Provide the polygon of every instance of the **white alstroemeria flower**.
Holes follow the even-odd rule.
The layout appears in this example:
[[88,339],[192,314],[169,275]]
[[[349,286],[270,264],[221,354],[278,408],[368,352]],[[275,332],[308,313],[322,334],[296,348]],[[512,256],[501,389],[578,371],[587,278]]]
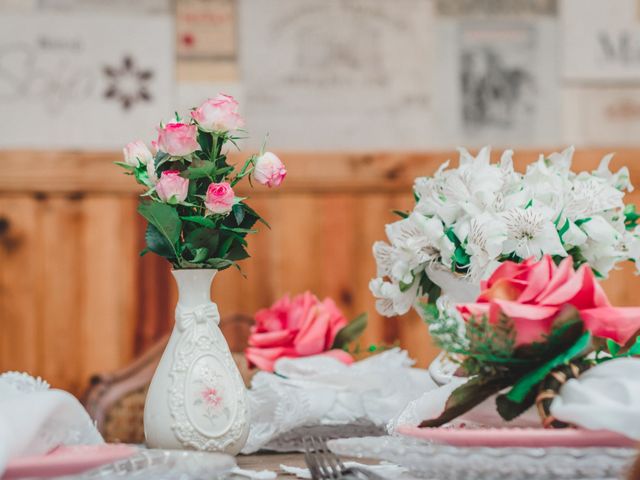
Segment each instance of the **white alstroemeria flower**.
[[435,217],[427,218],[421,214],[413,212],[408,218],[386,225],[386,232],[389,239],[395,247],[412,255],[416,263],[410,267],[414,268],[419,264],[439,260],[446,265],[450,265],[455,246],[445,234],[442,222]]
[[486,213],[472,219],[470,223],[470,229],[466,239],[465,251],[470,257],[469,275],[472,279],[477,280],[484,277],[488,267],[495,262],[502,252],[504,243],[507,239],[507,226],[499,217]]
[[415,281],[408,290],[402,292],[397,284],[386,282],[381,278],[375,278],[370,281],[369,288],[376,299],[376,310],[382,315],[389,317],[398,315],[402,315],[408,312],[417,298],[417,293],[419,282]]
[[381,277],[390,276],[393,265],[396,260],[397,256],[396,250],[390,245],[382,241],[376,241],[373,245],[373,254],[376,261],[377,269],[377,276]]
[[507,254],[515,253],[518,257],[525,259],[531,256],[539,258],[544,254],[566,256],[567,254],[561,243],[560,238],[554,224],[538,209],[532,207],[527,209],[513,208],[503,213],[502,218],[507,228],[507,238],[504,243],[502,253]]
[[573,179],[565,192],[564,201],[564,213],[571,219],[583,218],[609,210],[619,209],[623,209],[624,205],[623,201],[624,193],[610,184],[604,179],[582,172]]
[[594,216],[580,224],[581,229],[591,241],[606,245],[616,245],[622,238],[621,234],[611,223],[601,216]]
[[628,168],[625,166],[623,167],[615,173],[611,172],[609,168],[609,164],[614,154],[610,153],[603,157],[597,169],[593,174],[595,176],[605,180],[615,188],[621,191],[627,190],[629,192],[633,192],[633,186],[630,181],[630,176]]
[[562,217],[558,224],[564,232],[561,235],[561,239],[564,245],[569,248],[579,246],[583,244],[587,241],[587,234],[581,230],[579,226],[575,223],[569,219]]
[[570,146],[560,153],[555,152],[549,155],[547,164],[548,163],[551,169],[555,172],[564,176],[568,176],[571,172],[572,158],[575,151],[575,146]]
[[523,185],[529,193],[532,199],[540,204],[544,204],[554,211],[560,212],[563,208],[563,201],[564,193],[569,187],[569,180],[563,175],[558,174],[554,169],[549,166],[543,156],[541,155],[538,161],[529,165],[523,179]]

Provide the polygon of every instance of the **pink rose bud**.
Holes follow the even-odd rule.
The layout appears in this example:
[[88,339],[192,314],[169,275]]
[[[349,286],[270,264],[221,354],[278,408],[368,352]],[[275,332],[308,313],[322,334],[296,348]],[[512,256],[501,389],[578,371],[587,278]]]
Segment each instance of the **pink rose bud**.
[[160,178],[156,185],[156,192],[159,198],[164,202],[172,204],[181,203],[186,199],[188,191],[189,180],[180,176],[180,172],[176,170],[167,170],[162,173]]
[[202,130],[210,132],[226,132],[238,129],[244,127],[244,122],[238,113],[238,102],[230,95],[220,94],[213,99],[209,99],[197,108],[191,112],[191,116],[198,124]]
[[197,141],[197,126],[178,122],[172,122],[159,129],[159,133],[157,143],[157,148],[161,151],[165,152],[172,156],[180,157],[188,155],[199,149],[199,145]]
[[139,140],[137,140],[127,144],[123,149],[124,159],[125,163],[136,168],[139,164],[145,165],[154,160],[151,152],[143,142]]
[[235,195],[233,190],[229,183],[225,182],[220,183],[211,183],[208,188],[206,193],[205,204],[206,208],[211,212],[215,214],[225,214],[231,211],[235,199]]
[[276,155],[270,152],[266,152],[257,158],[253,172],[253,178],[259,183],[271,187],[276,187],[280,185],[286,176],[287,172],[283,163]]

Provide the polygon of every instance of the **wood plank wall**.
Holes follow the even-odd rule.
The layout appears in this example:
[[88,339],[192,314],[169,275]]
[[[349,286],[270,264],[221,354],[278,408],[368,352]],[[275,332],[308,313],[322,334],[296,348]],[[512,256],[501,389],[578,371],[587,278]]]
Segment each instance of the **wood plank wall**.
[[[0,151],[0,371],[15,369],[42,376],[53,385],[79,394],[92,374],[122,367],[171,329],[176,292],[166,262],[151,255],[140,258],[137,254],[142,247],[144,224],[136,213],[137,192],[134,182],[112,164],[120,155],[109,152],[64,152]],[[394,220],[391,210],[412,207],[411,187],[414,177],[432,173],[443,160],[458,158],[455,152],[423,153],[328,154],[292,153],[282,155],[290,174],[281,190],[258,189],[241,193],[251,196],[251,203],[273,226],[250,239],[251,258],[243,263],[246,279],[233,269],[221,273],[214,282],[213,297],[223,313],[253,313],[288,292],[297,293],[309,288],[321,296],[332,296],[349,318],[367,310],[371,320],[362,344],[400,342],[423,367],[436,354],[424,326],[413,312],[400,319],[384,319],[376,314],[367,283],[376,271],[370,248],[375,240],[384,238],[384,224]],[[622,305],[637,303],[638,278],[629,267],[617,272],[604,284],[613,302]],[[622,150],[612,166],[630,165],[632,179],[640,177],[640,150]],[[574,168],[593,169],[606,150],[594,149],[577,152]],[[537,158],[537,152],[527,151],[515,155],[518,168]],[[628,201],[640,200],[638,192],[632,193]]]

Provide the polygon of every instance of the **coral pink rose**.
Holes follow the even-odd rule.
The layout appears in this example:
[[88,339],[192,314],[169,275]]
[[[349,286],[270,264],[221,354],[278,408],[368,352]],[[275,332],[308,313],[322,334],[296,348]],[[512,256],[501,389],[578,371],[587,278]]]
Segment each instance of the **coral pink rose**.
[[164,127],[159,128],[159,133],[157,143],[157,148],[161,151],[168,153],[169,155],[179,157],[188,155],[199,149],[199,145],[197,141],[197,126],[179,122],[167,123]]
[[218,214],[225,214],[231,211],[235,200],[235,195],[233,190],[229,183],[225,182],[220,183],[211,183],[208,188],[206,193],[205,202],[204,201],[206,207],[211,213]]
[[612,307],[590,267],[586,263],[574,272],[572,257],[567,257],[557,267],[549,255],[545,255],[540,261],[529,259],[523,263],[504,262],[482,286],[482,292],[475,303],[456,306],[465,320],[487,316],[489,322],[495,324],[503,313],[513,321],[516,333],[516,346],[543,340],[551,331],[553,322],[564,307],[571,306],[578,310],[586,328],[596,337],[609,338],[619,343],[626,343],[640,328],[640,308],[626,308]]
[[253,172],[253,178],[259,183],[268,187],[279,186],[286,176],[287,172],[283,163],[276,155],[270,152],[266,152],[256,159],[255,166]]
[[269,308],[258,311],[255,316],[256,323],[249,338],[249,346],[244,353],[250,365],[254,365],[263,370],[272,372],[277,359],[284,357],[294,358],[320,354],[327,354],[347,364],[351,364],[353,360],[349,354],[341,350],[330,350],[336,335],[348,322],[331,299],[321,301],[308,291],[293,298],[286,296],[275,303]]
[[181,203],[186,199],[188,192],[189,180],[180,176],[180,172],[177,170],[169,170],[162,172],[161,176],[156,185],[156,192],[159,198],[164,202],[172,204]]
[[220,94],[213,99],[209,99],[197,108],[191,112],[191,116],[198,124],[202,130],[210,132],[225,132],[239,129],[244,126],[244,122],[238,113],[238,102],[230,95]]
[[129,143],[123,148],[124,162],[131,166],[136,167],[141,164],[146,165],[153,160],[153,154],[142,141],[138,140]]

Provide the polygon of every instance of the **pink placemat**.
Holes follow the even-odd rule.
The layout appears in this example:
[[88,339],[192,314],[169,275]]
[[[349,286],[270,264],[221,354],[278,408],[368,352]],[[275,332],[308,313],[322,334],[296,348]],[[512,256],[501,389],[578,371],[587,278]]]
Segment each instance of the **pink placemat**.
[[88,446],[66,446],[60,447],[44,455],[24,457],[14,459],[9,462],[2,478],[4,480],[31,477],[51,477],[75,474],[132,456],[137,450],[134,446],[122,444],[104,444]]
[[579,429],[493,428],[480,429],[476,428],[421,428],[405,425],[397,428],[398,433],[428,441],[462,447],[614,447],[634,447],[637,442],[620,434],[608,431],[598,431]]

